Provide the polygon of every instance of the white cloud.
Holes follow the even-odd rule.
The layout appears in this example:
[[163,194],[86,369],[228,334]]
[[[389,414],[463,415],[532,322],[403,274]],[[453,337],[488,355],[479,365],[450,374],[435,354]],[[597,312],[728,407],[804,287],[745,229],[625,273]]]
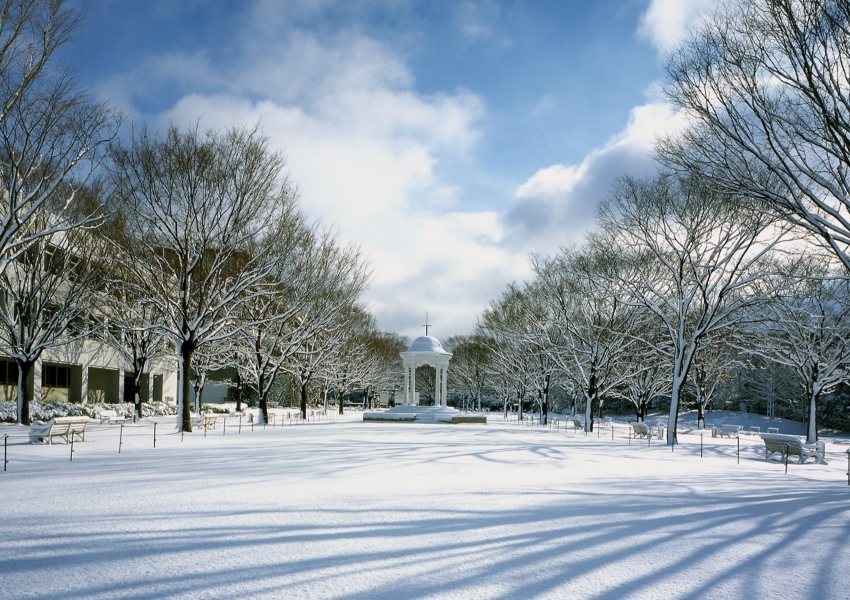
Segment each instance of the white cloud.
[[515,190],[517,202],[504,218],[506,232],[504,238],[507,246],[532,249],[538,252],[555,252],[560,245],[570,241],[578,241],[592,225],[598,201],[607,193],[614,179],[624,174],[643,175],[656,170],[651,155],[653,144],[658,137],[674,133],[683,126],[683,116],[673,112],[671,106],[661,103],[650,103],[632,109],[628,123],[622,132],[612,137],[606,144],[592,152],[579,163],[571,165],[556,164],[539,170]]
[[[312,217],[338,229],[343,240],[361,246],[373,272],[373,282],[367,298],[383,328],[419,336],[418,325],[427,309],[437,323],[434,332],[442,337],[471,330],[481,309],[508,281],[524,277],[529,270],[525,259],[498,246],[503,233],[497,212],[457,212],[457,189],[434,174],[438,162],[462,157],[474,148],[486,107],[481,98],[467,91],[426,95],[415,92],[411,75],[399,59],[374,40],[349,34],[325,42],[302,32],[275,47],[255,66],[225,73],[226,84],[220,92],[188,94],[159,116],[159,126],[171,122],[186,127],[201,119],[201,128],[261,122],[272,147],[286,153],[290,175],[299,188],[302,208]],[[237,62],[248,64],[249,52]]]
[[517,189],[516,198],[535,198],[559,196],[570,193],[586,174],[587,168],[587,160],[579,165],[573,166],[555,165],[541,169]]
[[638,29],[638,35],[649,41],[657,48],[660,53],[665,53],[673,49],[677,43],[684,39],[689,29],[697,25],[702,15],[714,8],[718,4],[718,0],[651,0],[650,4],[641,17]]

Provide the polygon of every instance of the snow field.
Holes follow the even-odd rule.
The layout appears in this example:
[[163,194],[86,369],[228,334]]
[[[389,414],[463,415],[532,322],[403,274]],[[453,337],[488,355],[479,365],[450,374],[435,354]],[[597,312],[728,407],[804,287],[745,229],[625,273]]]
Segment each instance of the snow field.
[[[181,442],[172,418],[159,420],[156,450],[152,446],[152,429],[126,427],[120,456],[117,428],[92,427],[85,443],[76,443],[73,463],[68,446],[9,445],[9,472],[0,473],[0,596],[12,598],[699,598],[744,597],[847,598],[850,581],[850,504],[845,447],[828,443],[827,464],[783,464],[763,461],[763,444],[757,437],[741,439],[741,465],[736,464],[736,440],[704,438],[704,458],[699,458],[699,435],[682,434],[674,453],[659,441],[627,440],[627,427],[603,428],[601,437],[495,421],[483,426],[363,423],[355,412],[346,418],[295,426],[237,429],[229,419],[226,432],[192,433]],[[7,425],[0,435],[27,430]]]

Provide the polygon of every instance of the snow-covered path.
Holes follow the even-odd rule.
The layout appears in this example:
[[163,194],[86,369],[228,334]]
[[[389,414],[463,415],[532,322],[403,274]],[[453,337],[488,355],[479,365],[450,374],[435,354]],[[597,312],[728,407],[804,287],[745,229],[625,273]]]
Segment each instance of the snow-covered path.
[[0,595],[4,598],[723,598],[850,598],[850,500],[844,447],[829,445],[828,465],[792,464],[765,463],[758,438],[741,440],[741,465],[736,464],[734,440],[705,440],[705,458],[699,458],[699,437],[684,435],[674,455],[662,444],[628,443],[624,427],[598,437],[496,422],[481,426],[364,423],[349,419],[236,434],[235,428],[180,438],[161,425],[155,450],[150,429],[125,429],[122,453],[118,455],[118,430],[91,430],[87,443],[76,444],[73,463],[67,446],[10,445],[9,471],[0,475]]

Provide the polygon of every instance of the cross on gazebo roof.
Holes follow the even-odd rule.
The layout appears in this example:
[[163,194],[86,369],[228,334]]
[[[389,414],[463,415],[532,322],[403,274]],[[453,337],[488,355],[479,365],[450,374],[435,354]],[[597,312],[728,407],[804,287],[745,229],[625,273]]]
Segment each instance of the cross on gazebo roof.
[[430,326],[428,323],[428,312],[426,312],[426,316],[425,323],[426,324],[422,325],[425,329],[425,335],[428,336],[428,329]]

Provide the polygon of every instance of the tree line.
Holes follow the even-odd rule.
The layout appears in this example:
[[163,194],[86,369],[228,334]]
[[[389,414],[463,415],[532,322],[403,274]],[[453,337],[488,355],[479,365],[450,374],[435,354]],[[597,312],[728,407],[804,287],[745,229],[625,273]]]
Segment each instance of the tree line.
[[298,384],[301,411],[306,415],[309,390],[327,400],[330,391],[340,398],[354,389],[391,390],[403,339],[380,331],[360,299],[371,277],[358,248],[341,243],[333,231],[307,219],[299,209],[297,189],[284,174],[285,156],[271,150],[259,127],[232,127],[220,130],[181,129],[172,126],[163,131],[136,124],[122,139],[123,114],[78,89],[73,71],[55,58],[56,51],[69,42],[80,20],[79,12],[60,0],[3,0],[0,4],[0,148],[3,211],[0,217],[0,350],[15,362],[18,381],[18,423],[29,424],[35,364],[47,349],[97,340],[118,353],[131,368],[137,414],[141,416],[141,376],[160,360],[176,365],[181,429],[191,431],[191,385],[199,408],[207,373],[227,369],[234,373],[237,408],[241,408],[243,390],[250,390],[267,419],[269,394],[282,375]]
[[[544,421],[553,384],[584,405],[586,427],[590,430],[605,401],[629,401],[640,420],[651,402],[663,397],[669,404],[667,443],[674,444],[680,408],[692,403],[701,421],[705,410],[724,390],[748,401],[767,397],[770,411],[777,399],[804,399],[809,443],[816,440],[818,408],[823,397],[848,381],[850,318],[848,287],[850,218],[850,3],[834,0],[743,0],[721,3],[666,59],[664,90],[667,100],[687,117],[684,131],[658,140],[655,151],[659,175],[645,178],[621,176],[597,210],[596,227],[581,244],[563,246],[555,256],[531,256],[532,280],[510,285],[481,315],[474,337],[460,341],[478,348],[477,371],[488,373],[490,391],[507,402],[537,399]],[[457,385],[469,390],[473,380],[466,374]]]

